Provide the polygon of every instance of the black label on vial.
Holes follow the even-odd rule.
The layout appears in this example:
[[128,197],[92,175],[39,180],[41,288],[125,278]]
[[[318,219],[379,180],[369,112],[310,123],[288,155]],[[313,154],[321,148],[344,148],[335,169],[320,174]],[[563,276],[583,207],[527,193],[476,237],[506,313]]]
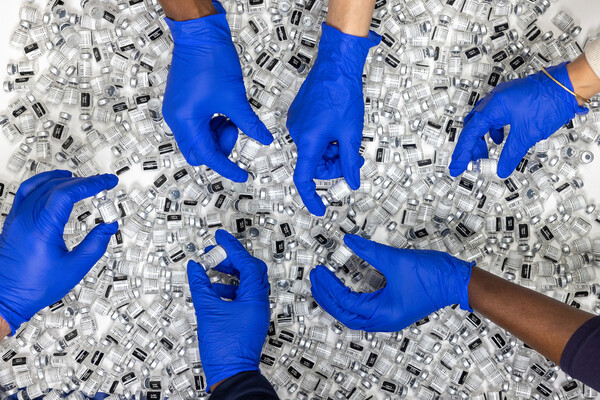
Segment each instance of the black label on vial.
[[474,91],[472,92],[471,93],[468,101],[468,105],[470,106],[474,106],[478,101],[480,97],[480,95],[478,92]]
[[578,385],[576,381],[572,381],[562,386],[563,390],[566,392],[572,391],[578,387]]
[[400,60],[394,56],[390,54],[388,54],[385,58],[384,62],[393,68],[397,68],[400,64]]
[[396,40],[390,35],[386,33],[385,32],[382,36],[382,43],[389,47],[391,47],[395,44]]
[[420,320],[416,322],[415,323],[416,326],[421,326],[426,324],[431,321],[430,320],[429,317],[425,317]]
[[270,56],[267,52],[262,52],[258,57],[255,62],[259,65],[258,66],[262,67],[269,61],[271,57]]
[[148,161],[144,161],[142,165],[142,169],[145,171],[154,170],[158,170],[158,162],[154,160],[150,160]]
[[[39,47],[37,43],[33,43],[24,47],[24,53],[27,54],[28,54],[39,49]],[[29,72],[23,73],[20,73],[20,75],[34,75],[33,71]]]
[[146,399],[149,400],[159,400],[162,398],[162,394],[159,390],[159,392],[152,391],[148,391],[146,394]]
[[27,111],[26,107],[24,106],[22,106],[12,112],[13,117],[18,117],[22,114]]
[[428,233],[426,229],[420,229],[422,230],[414,231],[415,236],[418,238],[422,238],[428,236]]
[[137,105],[146,104],[151,98],[151,96],[149,95],[143,95],[135,98],[136,103]]
[[406,366],[406,370],[410,373],[414,375],[419,376],[422,370],[410,364],[409,364]]
[[298,379],[301,377],[301,373],[291,366],[287,370],[293,378]]
[[499,24],[494,26],[494,32],[498,33],[503,32],[509,29],[509,25],[508,22],[504,22],[506,23]]
[[462,236],[466,238],[467,237],[471,236],[473,233],[473,231],[472,231],[468,228],[461,222],[456,227],[456,231]]
[[528,224],[519,224],[518,229],[519,239],[525,239],[529,238],[529,228]]
[[94,371],[91,369],[87,369],[81,378],[82,381],[87,381]]
[[54,303],[49,306],[49,309],[53,312],[63,307],[64,306],[64,302],[61,300],[57,301],[59,302]]
[[463,178],[459,181],[459,186],[465,189],[470,192],[474,187],[474,182],[471,181]]
[[481,340],[481,339],[478,338],[472,342],[468,345],[468,347],[471,351],[475,350],[480,347],[483,343]]
[[557,188],[556,187],[556,191],[560,193],[561,192],[568,188],[570,185],[569,183],[565,183],[561,185]]
[[12,359],[17,353],[15,350],[12,349],[3,354],[2,359],[5,363],[6,362]]
[[508,54],[504,51],[502,50],[492,55],[492,59],[496,62],[501,62],[506,59],[508,58]]
[[222,194],[220,194],[215,203],[215,207],[220,209],[225,201],[226,200],[226,196]]
[[173,178],[177,181],[178,181],[188,175],[188,171],[184,168],[176,172],[173,176]]
[[270,321],[269,326],[268,332],[268,336],[274,336],[276,334],[275,323],[274,321]]
[[86,92],[81,92],[80,95],[80,103],[81,107],[86,107],[86,108],[91,106],[91,94]]
[[154,41],[162,36],[164,32],[159,28],[161,27],[157,27],[156,29],[151,32],[148,36],[152,42],[153,41]]
[[158,147],[159,153],[160,154],[162,155],[170,153],[174,151],[174,148],[172,143],[168,143],[170,144],[165,144],[161,145]]
[[275,242],[275,252],[276,254],[280,254],[284,252],[285,250],[284,240],[280,240]]
[[545,226],[541,228],[540,232],[544,238],[548,241],[552,240],[554,237],[550,230],[547,226]]
[[252,98],[248,100],[251,105],[255,108],[258,109],[262,108],[262,104],[257,101],[256,99]]
[[468,375],[468,371],[463,371],[458,381],[458,383],[462,385],[465,382]]
[[298,57],[294,56],[291,56],[288,62],[293,68],[297,69],[301,67],[302,66],[302,62],[301,61]]
[[294,10],[291,15],[290,18],[290,23],[295,26],[298,26],[301,20],[302,16],[302,11],[296,10]]
[[276,360],[275,358],[271,356],[266,354],[262,354],[260,360],[261,363],[266,365],[268,366],[272,366],[274,365]]
[[481,323],[481,319],[473,313],[470,313],[467,317],[467,321],[471,323],[474,327],[478,327]]
[[551,395],[552,391],[552,390],[547,387],[543,384],[539,384],[536,389],[542,396],[547,397]]
[[319,234],[315,236],[315,238],[321,245],[325,245],[327,242],[327,240],[323,235]]
[[89,352],[85,350],[81,350],[77,355],[75,359],[76,362],[80,364],[89,356]]
[[501,349],[506,346],[506,342],[504,338],[499,334],[496,334],[491,337],[492,342],[500,349]]
[[167,178],[163,173],[159,178],[154,181],[154,186],[157,188],[159,188],[164,185],[167,181]]
[[96,62],[100,62],[102,59],[101,53],[99,49],[96,47],[95,46],[92,50],[92,52]]
[[367,360],[365,365],[370,368],[374,366],[374,365],[377,360],[378,356],[376,353],[370,353]]
[[122,379],[121,379],[124,385],[127,385],[132,382],[136,379],[135,374],[132,372],[130,372],[122,377]]
[[531,271],[532,265],[530,264],[522,264],[521,269],[521,278],[526,279],[530,279],[531,275]]
[[510,192],[513,192],[517,190],[517,187],[510,177],[507,179],[503,181],[503,182]]
[[417,161],[418,168],[419,167],[423,167],[432,165],[433,163],[432,159],[424,159],[426,160],[421,160]]
[[385,151],[385,149],[383,148],[378,148],[376,152],[376,162],[383,162]]
[[168,350],[172,350],[174,347],[173,343],[167,339],[166,338],[162,338],[160,341],[161,344]]
[[25,365],[27,362],[27,358],[25,357],[20,357],[12,359],[12,366],[16,366]]
[[89,211],[85,211],[85,212],[78,216],[77,218],[80,222],[85,220],[86,219],[91,216],[91,212]]
[[391,393],[396,393],[397,387],[398,386],[394,383],[389,381],[383,381],[381,385],[381,389],[384,391]]
[[119,102],[121,103],[114,104],[112,108],[113,108],[113,112],[118,113],[124,111],[126,111],[128,108],[126,103],[124,102]]
[[494,72],[495,73],[491,73],[488,79],[488,85],[493,87],[497,86],[500,80],[500,76],[499,74]]
[[132,356],[143,362],[147,359],[148,355],[146,352],[136,347],[132,353]]
[[505,198],[505,201],[508,202],[512,201],[520,197],[520,194],[518,192],[510,195]]
[[4,193],[5,187],[5,185],[4,184],[0,182],[0,196],[1,198]]
[[[61,124],[56,124],[54,127],[52,135],[52,137],[59,140],[62,139],[62,138],[64,131],[65,126]],[[1,193],[0,195],[1,197]]]
[[478,47],[474,47],[465,51],[465,55],[467,59],[471,59],[473,58],[481,55],[481,51]]
[[167,218],[167,222],[178,221],[182,221],[182,215],[176,214],[172,214],[174,215],[168,215]]
[[280,225],[280,229],[282,233],[285,237],[288,237],[292,235],[292,232],[290,227],[288,223],[284,223]]
[[308,359],[304,357],[303,356],[300,360],[300,364],[301,364],[306,367],[310,369],[314,368],[315,362]]
[[105,11],[102,18],[111,23],[115,23],[114,22],[116,18],[113,14],[107,11]]
[[509,65],[514,69],[512,70],[516,70],[522,66],[525,62],[524,58],[521,56],[517,56],[509,62]]
[[481,209],[485,204],[487,199],[487,196],[483,194],[477,205],[477,208]]
[[544,376],[546,374],[546,370],[538,364],[536,363],[531,366],[532,371],[533,371],[540,376]]
[[119,50],[124,52],[127,51],[134,49],[135,47],[133,43],[130,43],[119,47]]
[[288,40],[288,37],[285,26],[281,25],[275,28],[275,31],[278,41],[284,41]]
[[527,158],[523,158],[518,165],[516,169],[518,171],[523,173],[524,172],[525,172],[527,166],[529,161]]
[[110,394],[114,394],[118,386],[119,382],[120,381],[116,380],[111,384],[109,391]]
[[295,336],[294,333],[291,332],[286,330],[282,330],[279,335],[279,339],[286,341],[292,344]]
[[505,219],[506,227],[505,225],[505,230],[508,231],[514,231],[515,223],[515,218],[511,216],[507,216]]
[[245,232],[246,228],[245,223],[245,219],[243,218],[239,218],[235,220],[236,227],[236,231],[237,233],[241,233]]
[[93,365],[97,366],[100,365],[101,362],[104,356],[104,354],[103,352],[96,350],[98,351],[95,351],[90,361]]
[[532,26],[530,30],[525,34],[526,38],[531,41],[534,41],[540,36],[542,32],[539,27],[535,26]]

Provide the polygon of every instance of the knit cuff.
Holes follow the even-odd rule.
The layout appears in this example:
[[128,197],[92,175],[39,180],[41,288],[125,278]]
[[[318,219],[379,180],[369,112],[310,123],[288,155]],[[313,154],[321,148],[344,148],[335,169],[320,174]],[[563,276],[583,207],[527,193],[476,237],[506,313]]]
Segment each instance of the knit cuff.
[[586,45],[584,52],[585,57],[593,71],[594,71],[596,75],[600,78],[600,39],[597,39]]

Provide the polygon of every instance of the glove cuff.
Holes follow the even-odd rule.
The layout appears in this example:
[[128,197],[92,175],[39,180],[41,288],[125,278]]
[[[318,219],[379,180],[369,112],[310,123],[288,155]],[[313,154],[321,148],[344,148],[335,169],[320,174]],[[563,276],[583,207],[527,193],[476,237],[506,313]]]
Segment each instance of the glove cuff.
[[224,8],[219,2],[213,0],[213,4],[219,14],[210,15],[195,19],[184,21],[175,21],[165,16],[165,21],[169,27],[174,42],[176,46],[193,46],[197,44],[202,44],[220,39],[231,43],[231,33]]
[[242,365],[231,366],[227,366],[224,368],[219,368],[219,371],[212,372],[204,371],[207,381],[207,393],[210,393],[210,387],[217,383],[221,381],[232,377],[242,372],[253,371],[261,371],[256,365],[246,364]]
[[362,75],[365,62],[370,48],[378,45],[381,40],[381,36],[370,30],[368,37],[360,37],[344,33],[337,29],[322,22],[322,33],[319,44],[318,58],[331,58],[335,60],[337,64],[351,72]]
[[460,289],[458,290],[459,296],[459,305],[461,309],[471,312],[474,312],[469,303],[468,287],[471,277],[472,269],[476,264],[474,261],[468,262],[458,259],[456,259],[454,265],[456,271],[457,287]]
[[[538,74],[540,82],[545,86],[552,89],[557,94],[558,100],[564,102],[565,112],[571,115],[575,114],[580,115],[584,115],[590,112],[588,108],[580,106],[576,97],[558,85],[541,71]],[[566,66],[569,62],[563,62],[563,63],[547,68],[546,71],[559,82],[570,90],[574,92],[574,89],[567,70]]]

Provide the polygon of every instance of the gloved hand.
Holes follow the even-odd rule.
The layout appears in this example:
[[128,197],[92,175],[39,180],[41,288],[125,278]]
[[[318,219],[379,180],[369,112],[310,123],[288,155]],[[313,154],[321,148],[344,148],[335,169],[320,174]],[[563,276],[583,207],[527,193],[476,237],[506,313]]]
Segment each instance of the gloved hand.
[[[238,182],[246,181],[249,175],[228,158],[237,138],[239,128],[247,135],[266,145],[272,143],[272,136],[254,112],[248,102],[238,55],[231,38],[231,34],[223,7],[217,1],[213,2],[219,14],[181,22],[165,18],[174,40],[173,54],[163,104],[163,112],[165,120],[173,131],[175,138],[182,153],[190,165],[206,165],[228,179]],[[229,117],[231,121],[223,116],[212,118],[215,113],[223,114]]]
[[[225,261],[215,268],[222,272],[239,275],[240,283],[238,287],[219,283],[212,284],[203,267],[193,261],[189,261],[187,273],[194,306],[197,311],[198,339],[202,364],[209,388],[220,381],[245,371],[259,370],[259,365],[262,348],[268,332],[270,318],[269,287],[266,263],[251,256],[238,240],[224,230],[218,230],[215,235],[217,243],[226,250],[228,257]],[[221,297],[233,300],[225,301]]]
[[[466,118],[463,129],[455,148],[449,168],[451,175],[456,177],[465,171],[469,162],[482,158],[487,158],[488,154],[484,137],[489,131],[491,139],[499,145],[504,139],[504,126],[510,125],[510,131],[499,160],[497,173],[500,178],[506,178],[511,174],[531,147],[540,141],[546,139],[568,122],[577,114],[585,114],[589,110],[578,105],[577,99],[541,71],[524,78],[501,83],[479,102]],[[548,73],[571,90],[573,89],[565,63],[546,69]]]
[[39,174],[22,183],[15,196],[12,208],[5,221],[0,239],[0,280],[2,287],[0,294],[0,314],[8,323],[13,333],[24,323],[40,310],[60,300],[77,284],[102,256],[105,252],[111,236],[118,230],[118,223],[102,224],[95,227],[77,247],[69,252],[63,238],[63,231],[75,203],[100,192],[115,187],[119,179],[113,175],[103,175],[86,178],[72,178],[70,172],[57,170]]
[[359,155],[364,121],[364,102],[362,90],[362,72],[369,48],[378,44],[382,37],[371,31],[367,39],[346,34],[323,23],[317,59],[288,112],[287,127],[297,147],[298,157],[294,177],[294,182],[305,205],[311,213],[320,216],[325,215],[325,207],[321,199],[316,193],[315,179],[331,179],[344,177],[351,188],[355,190],[360,187],[360,172],[364,159]]
[[453,257],[445,253],[428,250],[398,249],[367,240],[358,236],[347,234],[344,239],[346,245],[360,257],[379,270],[386,277],[386,286],[372,293],[356,293],[347,288],[333,273],[323,266],[318,266],[310,272],[313,297],[322,308],[349,328],[356,330],[390,332],[399,331],[439,309],[454,304],[460,304],[461,309],[470,310],[468,295],[468,284],[470,279],[472,264]]

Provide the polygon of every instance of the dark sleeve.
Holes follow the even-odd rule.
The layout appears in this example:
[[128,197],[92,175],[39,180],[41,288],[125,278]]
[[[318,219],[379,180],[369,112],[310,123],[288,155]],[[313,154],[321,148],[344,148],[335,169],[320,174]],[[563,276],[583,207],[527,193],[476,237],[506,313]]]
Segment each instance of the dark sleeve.
[[598,361],[600,358],[600,315],[585,322],[573,335],[568,342],[563,351],[560,362],[561,367],[565,373],[594,389],[600,391],[600,364]]
[[233,376],[227,379],[215,389],[210,398],[212,400],[279,400],[278,396],[272,386],[264,376],[258,371],[246,371]]

